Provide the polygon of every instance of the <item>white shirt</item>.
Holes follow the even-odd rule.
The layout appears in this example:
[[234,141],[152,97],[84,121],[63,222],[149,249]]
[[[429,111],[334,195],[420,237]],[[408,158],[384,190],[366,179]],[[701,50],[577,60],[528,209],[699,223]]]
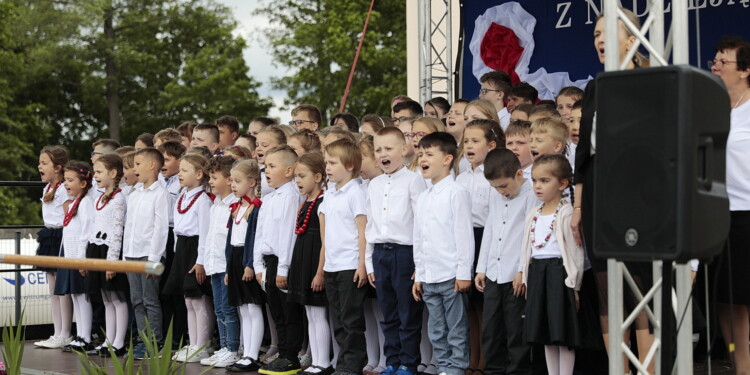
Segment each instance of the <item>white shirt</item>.
[[123,193],[119,192],[112,197],[102,209],[97,209],[104,203],[99,200],[103,194],[99,194],[97,198],[94,202],[95,207],[94,214],[94,219],[88,241],[93,244],[100,245],[105,245],[108,247],[107,260],[120,260],[126,211],[126,199]]
[[575,170],[575,158],[577,146],[578,145],[574,143],[569,141],[567,143],[567,150],[566,157],[570,164],[573,171]]
[[260,199],[265,199],[265,197],[269,194],[273,193],[275,189],[271,188],[268,184],[268,182],[265,175],[265,167],[263,166],[260,171],[261,189]]
[[[184,191],[180,196],[182,199],[181,205],[175,204],[173,213],[174,217],[174,234],[176,239],[177,235],[190,237],[195,236],[199,236],[199,240],[196,262],[196,264],[203,265],[206,245],[210,223],[210,211],[212,202],[210,197],[205,192],[202,187],[196,187],[189,191]],[[195,202],[188,211],[183,214],[179,213],[178,209],[186,210],[191,202],[197,196],[198,196]],[[177,241],[175,240],[175,246]]]
[[259,213],[253,252],[254,256],[253,266],[256,271],[264,268],[263,255],[274,255],[278,257],[277,276],[287,276],[294,244],[296,240],[296,235],[294,231],[296,220],[297,210],[303,198],[300,194],[295,182],[290,181],[270,193],[264,197]]
[[123,256],[130,258],[148,257],[149,261],[156,262],[160,261],[165,252],[169,227],[170,195],[159,182],[154,182],[147,189],[141,184],[137,185],[129,197],[127,202],[126,219],[124,234]]
[[550,228],[550,226],[557,217],[553,214],[547,215],[538,215],[534,233],[529,234],[534,240],[537,245],[543,244],[545,240],[546,236],[550,235],[549,241],[540,248],[532,245],[532,258],[537,259],[562,258],[562,254],[559,244],[557,240],[554,228]]
[[465,155],[460,159],[459,164],[459,174],[471,169],[471,164],[468,160]]
[[471,220],[471,199],[468,191],[456,182],[453,177],[449,175],[419,195],[415,214],[414,233],[414,257],[417,282],[437,283],[453,279],[462,280],[471,280],[474,254],[474,241]]
[[121,195],[122,193],[126,201],[129,196],[133,191],[135,187],[136,186],[132,186],[125,184],[127,183],[122,183],[118,186],[121,190]]
[[485,222],[489,214],[489,199],[490,195],[494,189],[490,185],[484,175],[484,166],[480,165],[474,170],[470,169],[462,173],[457,177],[456,182],[461,185],[469,191],[471,199],[471,207],[472,225],[476,228],[485,227]]
[[[77,213],[63,230],[62,241],[62,245],[65,258],[86,258],[86,249],[94,218],[94,207],[92,198],[88,194],[80,200]],[[72,210],[74,201],[68,205],[68,211]]]
[[423,177],[405,167],[391,174],[385,174],[375,177],[369,184],[366,199],[366,214],[368,218],[366,229],[367,246],[365,263],[368,274],[373,272],[372,255],[375,243],[394,243],[402,245],[413,245],[413,221],[418,197],[426,188]]
[[503,131],[505,131],[510,123],[511,115],[506,106],[504,108],[499,111],[498,110],[498,115],[500,122],[501,127]]
[[[233,220],[232,225],[232,235],[230,241],[231,246],[236,247],[240,247],[244,246],[248,228],[248,220],[245,219],[245,215],[250,206],[241,206],[238,211],[236,216]],[[240,218],[239,220],[236,218]]]
[[160,180],[166,190],[170,194],[169,219],[169,227],[174,228],[174,220],[175,206],[180,193],[181,188],[178,175],[174,175],[168,178],[164,178],[162,174],[159,174]]
[[318,214],[325,214],[325,232],[324,239],[325,257],[324,272],[337,272],[347,270],[356,270],[359,266],[359,234],[355,220],[359,215],[366,216],[366,197],[357,180],[353,179],[339,189],[333,188],[325,192],[323,202],[319,205]]
[[210,215],[209,226],[206,238],[206,245],[204,255],[204,267],[207,275],[211,275],[225,272],[227,263],[225,252],[227,240],[228,230],[227,224],[231,213],[229,206],[239,200],[235,195],[230,193],[223,200],[219,195],[215,198],[213,204],[210,209]]
[[533,163],[523,169],[523,177],[528,180],[531,181],[532,175],[532,171]]
[[[42,217],[45,226],[49,228],[59,228],[63,226],[63,221],[64,215],[63,204],[68,200],[73,198],[69,197],[66,190],[61,183],[55,191],[54,198],[49,202],[44,202],[44,197],[41,198],[42,204]],[[45,195],[49,190],[55,188],[49,182],[44,189]]]
[[726,185],[729,201],[731,211],[750,211],[750,100],[731,111],[731,126],[727,142],[726,151]]
[[486,277],[498,284],[512,282],[518,270],[522,251],[525,221],[527,214],[540,204],[532,189],[530,180],[526,180],[522,186],[518,195],[514,199],[509,199],[494,190],[490,195],[489,214],[484,231],[476,272],[481,273],[486,273]]

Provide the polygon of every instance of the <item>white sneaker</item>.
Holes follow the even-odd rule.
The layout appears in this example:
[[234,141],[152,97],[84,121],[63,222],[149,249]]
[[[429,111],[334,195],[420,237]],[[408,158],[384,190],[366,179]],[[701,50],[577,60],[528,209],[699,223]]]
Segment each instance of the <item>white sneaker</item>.
[[232,352],[228,350],[222,354],[223,355],[218,358],[214,364],[215,367],[220,368],[224,368],[235,363],[241,359],[241,358],[236,352]]
[[56,336],[52,335],[47,339],[38,341],[34,343],[35,346],[40,347],[46,347],[45,344],[51,341],[56,339]]
[[306,354],[298,356],[298,358],[300,362],[300,366],[302,369],[306,369],[312,365],[312,358],[310,354]]
[[45,348],[54,349],[59,349],[69,344],[73,341],[73,337],[63,338],[58,336],[44,343],[43,347]]
[[223,355],[223,353],[227,352],[229,350],[226,348],[221,348],[220,350],[216,351],[213,355],[208,358],[201,360],[200,363],[201,365],[212,366],[216,363],[217,359]]
[[190,363],[200,362],[201,360],[209,358],[209,355],[206,349],[201,349],[201,347],[195,346],[191,346],[188,352],[185,362]]
[[185,362],[187,357],[187,354],[191,346],[187,345],[178,350],[172,357],[172,360],[181,362]]
[[261,356],[261,362],[264,364],[269,364],[278,358],[279,354],[278,352],[270,355],[265,355]]

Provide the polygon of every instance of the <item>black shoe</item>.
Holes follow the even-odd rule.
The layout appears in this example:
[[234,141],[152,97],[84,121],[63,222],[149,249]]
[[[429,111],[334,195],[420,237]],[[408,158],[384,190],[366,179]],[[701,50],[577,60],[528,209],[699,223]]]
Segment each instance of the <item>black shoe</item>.
[[[103,346],[99,351],[98,353],[100,357],[104,358],[108,358],[112,356],[112,354],[107,346]],[[113,348],[114,356],[119,357],[123,356],[127,353],[127,349],[124,345],[122,348]]]
[[74,336],[69,344],[62,347],[62,351],[67,352],[71,352],[75,349],[73,348],[77,348],[81,345],[77,345],[77,343],[81,343],[85,342],[83,339],[77,336]]
[[298,373],[302,370],[300,364],[298,360],[294,361],[284,358],[279,357],[275,360],[269,364],[261,367],[258,371],[260,374],[273,375],[293,375]]
[[226,367],[225,370],[233,372],[257,372],[260,368],[260,363],[252,358],[246,357],[242,357],[239,361],[233,364]]

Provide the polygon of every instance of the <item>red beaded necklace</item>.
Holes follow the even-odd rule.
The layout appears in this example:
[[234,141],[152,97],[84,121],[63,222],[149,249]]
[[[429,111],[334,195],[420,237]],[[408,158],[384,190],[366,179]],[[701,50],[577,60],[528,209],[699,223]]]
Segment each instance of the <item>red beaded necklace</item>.
[[63,222],[63,226],[67,226],[71,221],[74,216],[74,214],[77,210],[77,208],[80,203],[80,198],[76,198],[70,205],[66,211],[65,212]]
[[297,220],[295,226],[295,234],[298,235],[305,233],[308,227],[312,211],[316,204],[319,198],[323,195],[322,189],[313,200],[306,211],[305,217],[303,223],[301,227],[299,227],[299,217],[303,210],[298,211]]
[[[45,190],[44,196],[45,195],[51,190],[49,189],[53,188],[52,183],[48,184]],[[62,183],[63,182],[58,182],[54,185],[54,189],[57,189]]]
[[121,192],[121,189],[116,189],[112,194],[108,200],[100,207],[99,205],[102,199],[102,197],[106,194],[101,194],[97,200],[95,207],[97,211],[99,211],[106,207],[109,202],[120,192]]
[[177,210],[179,214],[183,214],[187,213],[201,195],[204,191],[200,191],[194,196],[186,208],[182,209],[182,203],[184,196],[185,198],[186,193],[183,193],[180,197],[177,203]]
[[238,225],[240,224],[242,220],[244,215],[239,215],[239,210],[241,207],[243,200],[252,206],[257,208],[263,205],[259,198],[255,197],[251,199],[246,195],[241,198],[241,200],[230,205],[230,212],[237,210],[237,214],[236,214],[234,219],[234,223]]

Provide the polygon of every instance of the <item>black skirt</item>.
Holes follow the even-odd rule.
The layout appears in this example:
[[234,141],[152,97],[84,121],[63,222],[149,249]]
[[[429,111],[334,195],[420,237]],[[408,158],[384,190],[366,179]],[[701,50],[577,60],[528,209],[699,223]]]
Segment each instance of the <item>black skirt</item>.
[[469,304],[468,306],[469,310],[476,311],[482,310],[484,297],[483,293],[476,289],[475,283],[473,282],[473,278],[476,274],[476,269],[478,261],[484,229],[484,227],[474,227],[473,230],[474,238],[475,242],[474,257],[472,272],[472,278],[471,287],[469,293]]
[[552,258],[550,259],[533,259],[529,267],[527,282],[527,294],[525,328],[524,334],[527,343],[532,344],[565,346],[572,348],[580,346],[581,340],[575,301],[574,289],[567,287],[564,282],[567,275],[561,258]]
[[174,258],[171,269],[162,293],[165,295],[183,295],[187,298],[199,298],[205,295],[212,296],[212,289],[209,276],[200,286],[197,282],[195,273],[188,273],[196,263],[198,252],[199,236],[193,236],[189,237],[177,235]]
[[750,265],[750,211],[731,211],[730,218],[729,243],[717,262],[716,281],[718,285],[713,289],[717,291],[716,301],[720,303],[731,303],[739,305],[750,305],[750,273],[748,269]]
[[248,282],[243,281],[242,277],[244,273],[244,265],[243,260],[244,252],[244,248],[240,246],[232,247],[231,257],[228,260],[227,272],[228,282],[227,289],[230,306],[239,306],[245,304],[254,304],[263,305],[265,298],[265,294],[260,285],[254,277],[252,281]]
[[[58,256],[60,255],[62,240],[62,228],[47,228],[45,227],[37,232],[37,241],[39,244],[35,255],[46,256]],[[50,268],[38,267],[39,270],[50,272],[56,272],[56,268]]]
[[[55,295],[80,294],[85,292],[84,278],[77,269],[64,269],[62,268],[57,270],[54,292]],[[64,256],[64,247],[60,253],[60,257]]]
[[[121,273],[116,273],[114,277],[110,280],[106,280],[106,272],[94,271],[87,271],[85,279],[85,291],[89,296],[89,298],[97,301],[107,297],[102,296],[101,290],[113,292],[117,300],[124,302],[128,300],[129,285],[125,274]],[[86,258],[97,259],[107,259],[107,253],[109,249],[107,245],[97,245],[89,242],[86,252]]]
[[320,232],[318,228],[309,228],[306,232],[297,237],[293,251],[291,262],[288,274],[288,288],[287,301],[309,306],[327,306],[327,301],[325,291],[313,292],[311,286],[313,279],[317,273],[322,245]]

